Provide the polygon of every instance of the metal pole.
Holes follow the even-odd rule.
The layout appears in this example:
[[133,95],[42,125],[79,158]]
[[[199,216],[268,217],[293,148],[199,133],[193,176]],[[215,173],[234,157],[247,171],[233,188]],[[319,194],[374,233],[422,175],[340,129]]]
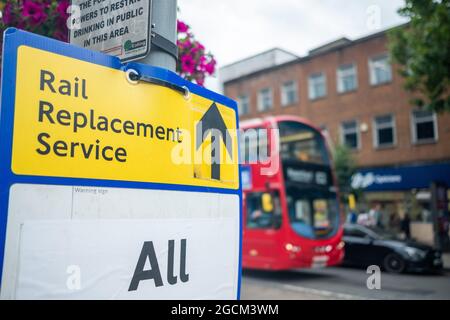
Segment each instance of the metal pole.
[[[176,45],[177,38],[176,22],[177,16],[177,0],[153,0],[151,12],[152,18],[152,31],[160,35]],[[176,58],[154,45],[151,45],[151,50],[148,56],[138,61],[138,62],[149,65],[161,67],[172,71],[176,71]]]

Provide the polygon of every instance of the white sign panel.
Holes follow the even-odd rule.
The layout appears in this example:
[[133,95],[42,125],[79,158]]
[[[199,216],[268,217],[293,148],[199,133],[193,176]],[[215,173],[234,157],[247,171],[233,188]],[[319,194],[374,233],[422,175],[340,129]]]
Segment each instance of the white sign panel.
[[72,0],[72,9],[71,14],[70,43],[95,51],[100,51],[107,54],[119,57],[124,62],[129,61],[145,57],[149,52],[151,45],[149,36],[151,27],[150,23],[151,11],[151,0]]
[[[235,215],[239,208],[239,197],[234,195],[177,191],[15,184],[11,189],[1,298],[5,299],[235,299],[238,277],[236,268],[239,249],[239,217]],[[228,230],[236,230],[236,234],[231,234]]]

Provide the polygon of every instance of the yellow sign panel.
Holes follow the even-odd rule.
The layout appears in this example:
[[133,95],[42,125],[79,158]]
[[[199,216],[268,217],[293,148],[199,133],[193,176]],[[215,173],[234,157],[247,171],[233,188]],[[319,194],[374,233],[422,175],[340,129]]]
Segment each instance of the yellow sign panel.
[[[128,82],[123,71],[102,66],[21,45],[18,50],[17,85],[16,89],[12,163],[12,171],[19,175],[32,175],[163,183],[238,189],[239,185],[236,115],[233,109],[194,94],[187,98],[175,91],[166,87],[142,82],[135,84]],[[199,121],[218,115],[228,131],[222,132],[219,145],[213,140],[214,130],[205,130],[205,120],[199,127]],[[220,165],[211,163],[218,160],[216,156],[220,156]]]

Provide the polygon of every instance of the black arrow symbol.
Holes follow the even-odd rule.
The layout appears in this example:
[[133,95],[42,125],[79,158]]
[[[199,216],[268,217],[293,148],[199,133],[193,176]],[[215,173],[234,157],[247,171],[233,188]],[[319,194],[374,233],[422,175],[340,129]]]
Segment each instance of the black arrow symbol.
[[211,168],[211,178],[213,179],[220,180],[220,141],[216,144],[217,135],[220,135],[230,156],[232,157],[232,153],[231,136],[230,136],[225,123],[216,104],[213,103],[197,124],[196,127],[196,150],[200,147],[204,141],[208,133],[211,132],[211,157],[212,161]]

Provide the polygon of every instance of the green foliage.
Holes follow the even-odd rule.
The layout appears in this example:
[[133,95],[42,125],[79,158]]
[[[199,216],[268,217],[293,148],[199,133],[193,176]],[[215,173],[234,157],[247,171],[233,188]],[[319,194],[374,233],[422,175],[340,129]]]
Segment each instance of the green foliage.
[[352,153],[348,147],[344,145],[336,145],[334,152],[334,164],[338,186],[343,199],[347,199],[348,194],[354,191],[351,186],[351,178],[356,171],[356,162]]
[[393,61],[400,65],[400,74],[405,78],[405,89],[415,94],[411,102],[415,105],[420,107],[424,106],[436,112],[450,112],[450,0],[405,0],[405,5],[398,11],[400,15],[410,19],[409,24],[393,29],[389,34],[389,47]]

